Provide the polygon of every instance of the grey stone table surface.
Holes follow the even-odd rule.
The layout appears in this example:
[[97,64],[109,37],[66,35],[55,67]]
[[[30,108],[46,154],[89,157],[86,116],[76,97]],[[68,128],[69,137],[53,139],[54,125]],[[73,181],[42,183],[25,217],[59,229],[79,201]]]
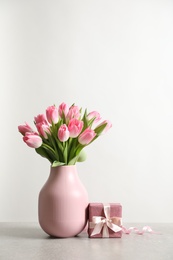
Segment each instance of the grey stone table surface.
[[[83,232],[76,237],[70,238],[51,238],[41,229],[38,223],[16,223],[0,222],[0,260],[86,260],[84,259],[91,260],[146,260],[173,260],[173,223],[154,223],[146,224],[151,226],[151,228],[161,234],[144,233],[143,235],[138,235],[133,232],[129,235],[123,234],[121,238],[94,238],[90,239],[85,231]],[[123,224],[127,227],[134,226],[140,229],[144,226],[142,223],[134,223],[132,224]]]

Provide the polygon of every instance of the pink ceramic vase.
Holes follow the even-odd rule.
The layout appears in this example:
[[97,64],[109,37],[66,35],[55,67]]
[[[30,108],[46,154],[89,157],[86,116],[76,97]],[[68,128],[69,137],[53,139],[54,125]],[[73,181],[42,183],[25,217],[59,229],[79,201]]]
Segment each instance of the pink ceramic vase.
[[39,194],[38,208],[38,212],[39,222],[41,227],[45,232],[51,236],[58,237],[72,237],[78,235],[85,228],[87,221],[88,216],[87,212],[88,206],[88,195],[85,188],[80,180],[78,176],[76,165],[72,165],[66,166],[51,167],[49,176],[47,181],[41,190]]

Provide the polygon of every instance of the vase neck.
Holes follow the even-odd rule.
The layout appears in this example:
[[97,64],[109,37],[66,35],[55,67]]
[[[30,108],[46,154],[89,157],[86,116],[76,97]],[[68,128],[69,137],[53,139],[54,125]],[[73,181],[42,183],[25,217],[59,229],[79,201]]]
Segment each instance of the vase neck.
[[62,166],[52,167],[50,169],[50,174],[49,179],[53,180],[60,179],[65,179],[70,178],[71,180],[79,178],[78,177],[76,165],[64,165],[66,166]]

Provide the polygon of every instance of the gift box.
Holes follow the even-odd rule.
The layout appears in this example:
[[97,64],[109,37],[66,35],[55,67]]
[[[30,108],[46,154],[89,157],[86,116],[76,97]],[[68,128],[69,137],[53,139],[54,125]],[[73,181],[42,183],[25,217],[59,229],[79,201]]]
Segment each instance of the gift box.
[[121,238],[122,234],[122,228],[121,230],[122,222],[122,207],[120,203],[111,203],[107,204],[97,203],[89,203],[88,211],[89,215],[88,230],[88,234],[89,238],[102,238],[106,237],[113,238]]

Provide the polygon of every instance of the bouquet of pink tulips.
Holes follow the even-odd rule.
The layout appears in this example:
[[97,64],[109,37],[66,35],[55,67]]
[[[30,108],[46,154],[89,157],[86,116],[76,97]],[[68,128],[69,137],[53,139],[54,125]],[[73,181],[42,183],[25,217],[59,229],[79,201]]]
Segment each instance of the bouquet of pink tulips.
[[34,148],[37,153],[43,157],[47,158],[50,162],[53,167],[61,165],[73,165],[77,162],[84,161],[86,156],[83,150],[84,147],[90,144],[101,134],[106,132],[112,125],[108,120],[101,121],[100,113],[93,111],[88,114],[86,109],[82,115],[82,109],[75,105],[69,106],[63,102],[59,107],[54,106],[49,106],[46,110],[46,114],[40,114],[34,118],[34,123],[36,127],[37,131],[33,130],[33,129],[29,124],[19,125],[18,128],[19,132],[23,135],[23,140],[29,147]]

